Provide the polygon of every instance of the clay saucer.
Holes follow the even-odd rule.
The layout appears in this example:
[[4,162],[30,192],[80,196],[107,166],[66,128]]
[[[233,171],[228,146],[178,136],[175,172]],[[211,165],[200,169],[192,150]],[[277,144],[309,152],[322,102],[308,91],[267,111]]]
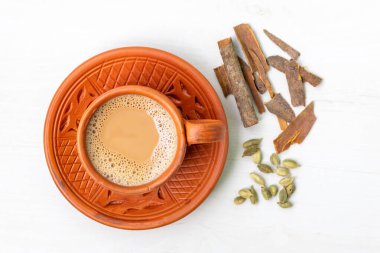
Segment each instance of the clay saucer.
[[141,85],[153,88],[167,95],[181,111],[184,118],[189,119],[220,119],[227,124],[223,108],[217,95],[205,77],[191,65],[178,57],[171,54],[157,49],[138,47],[130,47],[111,50],[98,55],[88,60],[78,67],[66,78],[57,91],[52,101],[47,114],[44,132],[44,144],[46,159],[52,176],[58,188],[71,204],[87,216],[103,224],[124,229],[146,229],[158,227],[169,224],[182,218],[191,212],[202,203],[212,190],[223,170],[227,154],[228,144],[228,133],[223,141],[218,143],[193,145],[188,148],[185,158],[181,166],[169,180],[161,186],[148,193],[136,195],[122,195],[107,189],[97,183],[88,173],[78,157],[76,139],[77,131],[80,120],[85,110],[93,100],[106,91],[123,85]]

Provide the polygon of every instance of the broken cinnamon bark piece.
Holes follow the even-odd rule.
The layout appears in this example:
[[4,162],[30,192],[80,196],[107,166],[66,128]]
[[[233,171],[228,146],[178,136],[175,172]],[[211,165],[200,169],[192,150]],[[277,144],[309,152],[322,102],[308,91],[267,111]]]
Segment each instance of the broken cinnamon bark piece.
[[227,74],[225,70],[224,65],[222,65],[214,69],[214,71],[220,85],[222,89],[224,96],[225,97],[226,97],[231,93],[229,89],[229,82]]
[[296,107],[297,106],[304,106],[305,104],[305,95],[304,84],[302,83],[302,79],[299,73],[299,67],[298,63],[294,60],[291,60],[287,66],[285,73],[288,84],[289,91],[292,105]]
[[245,79],[237,56],[232,42],[231,38],[227,38],[218,42],[219,49],[224,63],[226,73],[229,81],[228,86],[228,90],[234,95],[240,114],[244,127],[248,127],[258,123],[258,119],[255,112],[254,107],[254,102],[249,90],[247,83]]
[[258,110],[260,114],[266,111],[260,95],[257,89],[255,84],[255,80],[250,68],[246,62],[244,62],[244,60],[239,57],[238,57],[243,73],[244,76],[249,86],[255,103]]
[[322,81],[322,78],[310,72],[303,67],[300,67],[299,71],[303,81],[306,82],[310,83],[311,85],[315,87],[319,85]]
[[278,55],[273,55],[275,56],[269,56],[267,59],[267,63],[271,66],[278,70],[279,71],[283,73],[285,73],[286,69],[289,64],[289,61],[286,59]]
[[265,105],[270,112],[290,123],[291,122],[295,119],[295,114],[288,102],[283,98],[281,94],[276,94],[269,102],[265,103]]
[[[281,56],[275,55],[276,56],[271,56],[267,58],[267,61],[269,65],[275,68],[281,72],[285,73],[286,67],[289,63],[289,61]],[[319,85],[322,81],[322,78],[321,78],[305,69],[304,67],[300,66],[299,71],[301,77],[304,82],[308,82],[309,83],[313,86],[315,87]]]
[[292,144],[296,143],[301,144],[304,140],[310,131],[316,120],[316,117],[314,113],[314,102],[311,102],[292,122],[274,141],[274,145],[277,153],[280,153],[288,149]]
[[264,32],[270,40],[274,43],[282,50],[288,54],[292,59],[296,60],[300,56],[300,52],[295,49],[285,42],[279,38],[268,31],[264,29]]
[[256,87],[260,94],[264,94],[267,90],[265,85],[263,81],[261,79],[259,75],[255,72],[254,74],[255,82]]

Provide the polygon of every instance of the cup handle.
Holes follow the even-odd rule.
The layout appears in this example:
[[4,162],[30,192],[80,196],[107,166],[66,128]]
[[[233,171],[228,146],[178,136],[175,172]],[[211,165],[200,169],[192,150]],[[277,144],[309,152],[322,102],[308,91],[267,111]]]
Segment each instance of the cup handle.
[[226,132],[226,126],[222,121],[218,120],[206,119],[201,120],[185,120],[185,124],[186,138],[188,145],[197,144],[217,142],[225,138]]

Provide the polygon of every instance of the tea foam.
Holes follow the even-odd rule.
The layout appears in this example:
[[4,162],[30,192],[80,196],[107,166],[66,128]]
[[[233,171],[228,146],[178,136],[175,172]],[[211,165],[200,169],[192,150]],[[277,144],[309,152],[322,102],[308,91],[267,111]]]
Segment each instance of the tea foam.
[[[86,147],[87,155],[96,170],[107,179],[117,184],[125,186],[134,186],[144,184],[152,181],[159,177],[169,166],[173,160],[177,149],[177,134],[175,125],[171,116],[161,104],[154,100],[145,96],[131,94],[116,97],[108,101],[99,107],[92,116],[87,125],[86,132]],[[158,134],[158,140],[157,144],[149,158],[143,161],[139,161],[132,159],[125,154],[112,151],[106,146],[101,137],[105,128],[105,124],[112,114],[121,109],[143,110],[152,118]]]

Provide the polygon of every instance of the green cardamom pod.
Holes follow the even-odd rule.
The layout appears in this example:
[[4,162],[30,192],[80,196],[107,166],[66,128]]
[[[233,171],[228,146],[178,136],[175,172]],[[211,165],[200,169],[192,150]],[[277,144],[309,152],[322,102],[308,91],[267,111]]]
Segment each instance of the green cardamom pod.
[[253,154],[252,159],[255,164],[260,164],[262,160],[262,153],[261,149],[259,149]]
[[269,190],[272,196],[276,196],[277,192],[278,192],[278,188],[277,185],[270,185],[269,188]]
[[249,198],[252,194],[250,190],[251,189],[244,188],[246,189],[243,189],[239,190],[238,195],[241,197],[245,198]]
[[277,202],[278,205],[282,208],[288,208],[292,207],[292,203],[290,202],[280,203],[282,202]]
[[248,156],[252,156],[255,152],[257,152],[259,148],[256,146],[251,146],[244,150],[242,157]]
[[249,198],[252,204],[256,204],[258,201],[258,196],[256,191],[253,186],[253,184],[250,189],[251,193],[252,193],[250,197]]
[[245,202],[246,199],[240,196],[239,196],[234,199],[234,203],[237,205],[239,205]]
[[272,164],[272,165],[277,166],[279,166],[281,162],[280,158],[279,157],[276,153],[274,153],[270,156],[270,160]]
[[296,184],[292,183],[287,186],[285,188],[288,196],[290,196],[294,193],[295,189],[295,185]]
[[282,188],[279,192],[279,202],[281,203],[285,203],[287,201],[288,197],[287,193],[285,188]]
[[300,167],[300,166],[295,160],[289,159],[285,159],[282,164],[283,166],[287,168],[292,169]]
[[243,148],[247,149],[248,148],[252,146],[257,146],[261,143],[262,139],[261,138],[259,139],[252,139],[248,140],[243,143]]
[[290,172],[288,168],[279,166],[278,168],[277,166],[276,174],[280,176],[287,176],[291,173]]
[[295,177],[284,177],[286,178],[282,178],[279,182],[279,184],[285,187],[291,184],[292,182],[293,184],[294,178]]
[[254,172],[252,172],[251,171],[250,176],[254,181],[256,183],[262,186],[265,186],[265,180],[258,174]]
[[267,189],[269,188],[263,187],[261,187],[261,191],[264,198],[264,199],[268,200],[272,197],[271,192]]
[[258,164],[257,166],[260,171],[264,173],[273,173],[273,170],[269,165],[265,164]]

